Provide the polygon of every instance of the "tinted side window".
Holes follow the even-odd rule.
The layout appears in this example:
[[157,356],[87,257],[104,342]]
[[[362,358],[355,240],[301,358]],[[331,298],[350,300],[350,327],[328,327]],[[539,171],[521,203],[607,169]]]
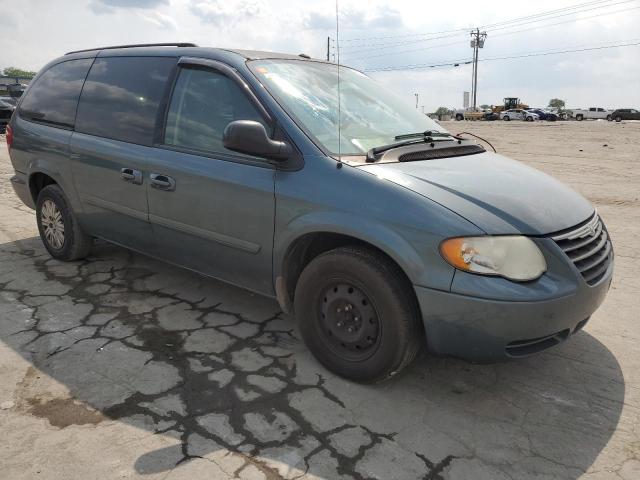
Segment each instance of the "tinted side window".
[[164,139],[165,144],[210,152],[239,154],[225,149],[222,142],[223,131],[229,123],[236,120],[254,120],[262,123],[269,133],[270,128],[260,114],[235,81],[224,75],[210,70],[194,69],[182,69],[175,86],[168,114]]
[[19,112],[20,116],[28,120],[36,121],[62,127],[73,128],[79,96],[86,76],[93,59],[80,59],[67,61],[54,65],[44,72],[29,89],[28,93],[22,101]]
[[177,60],[169,57],[110,57],[96,59],[89,73],[83,89],[78,108],[76,131],[127,142],[147,145],[152,143],[155,124],[160,103],[171,71]]

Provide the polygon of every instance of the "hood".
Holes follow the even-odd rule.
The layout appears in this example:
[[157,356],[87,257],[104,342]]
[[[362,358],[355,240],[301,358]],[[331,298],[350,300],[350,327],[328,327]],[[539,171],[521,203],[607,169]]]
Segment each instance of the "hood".
[[368,164],[358,167],[385,180],[405,187],[444,206],[465,218],[489,234],[509,234],[544,235],[569,228],[589,218],[594,212],[593,206],[583,197],[552,177],[519,162],[494,153],[485,152],[480,154],[421,161]]

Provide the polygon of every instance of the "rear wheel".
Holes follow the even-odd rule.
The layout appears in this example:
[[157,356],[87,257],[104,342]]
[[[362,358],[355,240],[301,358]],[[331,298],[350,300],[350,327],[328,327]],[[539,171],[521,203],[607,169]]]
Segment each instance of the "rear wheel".
[[584,118],[582,114],[578,114],[577,116],[576,114],[576,120],[578,121],[582,121]]
[[297,285],[295,295],[295,313],[303,339],[312,353],[325,367],[339,375],[358,382],[369,383],[384,381],[396,374],[413,360],[423,342],[422,327],[412,287],[398,267],[382,255],[374,251],[355,247],[343,247],[325,253],[312,260],[302,273]]
[[58,185],[53,184],[45,187],[39,193],[36,205],[36,215],[38,228],[43,244],[52,257],[64,261],[76,260],[87,256],[91,248],[92,238],[84,233],[80,227],[73,212],[69,206],[66,197]]
[[533,122],[534,120],[535,119],[531,116],[527,116],[526,119],[526,121]]
[[510,119],[508,115],[505,115],[503,118],[504,121],[510,121]]

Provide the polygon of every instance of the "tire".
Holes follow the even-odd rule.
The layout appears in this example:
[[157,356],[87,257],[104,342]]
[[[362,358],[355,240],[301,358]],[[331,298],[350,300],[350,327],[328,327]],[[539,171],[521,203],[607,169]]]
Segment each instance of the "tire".
[[510,119],[508,115],[505,115],[503,118],[504,121],[510,121]]
[[534,120],[532,116],[527,116],[526,119],[526,121],[531,122],[535,121]]
[[55,184],[44,187],[39,193],[36,204],[36,216],[38,228],[42,242],[49,253],[53,258],[63,261],[71,261],[83,258],[89,254],[92,244],[92,238],[83,232],[61,188]]
[[456,114],[455,118],[457,122],[458,121],[462,121],[464,119],[463,115],[459,114]]
[[615,119],[615,121],[619,123],[620,122],[622,121],[622,118],[619,116],[618,115]]
[[582,114],[578,114],[580,115],[576,115],[576,120],[579,121],[583,121],[584,118]]
[[424,341],[418,305],[411,285],[398,267],[381,254],[371,250],[355,247],[341,247],[322,254],[311,261],[302,272],[296,287],[294,302],[295,313],[303,340],[318,361],[331,371],[350,380],[363,383],[374,383],[384,381],[397,374],[414,359]]
[[611,115],[607,115],[606,120],[608,121],[612,121],[612,117]]

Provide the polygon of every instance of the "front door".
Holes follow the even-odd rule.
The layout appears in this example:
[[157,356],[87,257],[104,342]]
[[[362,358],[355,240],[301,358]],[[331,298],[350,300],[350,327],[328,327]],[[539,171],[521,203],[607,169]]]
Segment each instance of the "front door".
[[272,253],[275,203],[274,194],[274,168],[268,161],[226,150],[222,143],[223,131],[229,122],[240,119],[261,121],[269,131],[271,126],[254,101],[247,96],[240,78],[224,69],[216,69],[216,61],[209,66],[183,64],[180,68],[169,104],[162,140],[150,158],[150,182],[147,187],[149,215],[158,249],[157,255],[170,261],[238,285],[266,294],[273,294],[272,275]]

